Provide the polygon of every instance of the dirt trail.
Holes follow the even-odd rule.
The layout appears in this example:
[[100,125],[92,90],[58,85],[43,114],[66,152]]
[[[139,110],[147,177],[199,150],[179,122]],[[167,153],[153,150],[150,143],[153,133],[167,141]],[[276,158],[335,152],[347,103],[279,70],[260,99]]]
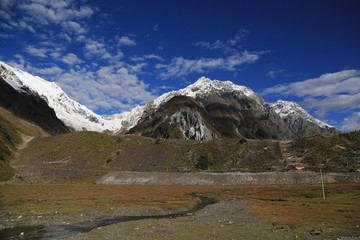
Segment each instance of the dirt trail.
[[[36,138],[35,136],[31,136],[21,133],[22,142],[17,146],[17,150],[14,153],[13,158],[10,163],[12,168],[17,169],[17,167],[16,165],[19,160],[20,152],[21,150],[25,149],[32,140]],[[21,177],[17,176],[19,177],[13,178],[9,181],[15,181],[19,179],[21,179],[21,183],[23,181]]]
[[279,144],[282,158],[284,162],[285,168],[286,169],[290,167],[296,168],[298,170],[302,170],[304,166],[301,162],[302,160],[302,158],[298,156],[291,150],[291,143],[294,141],[292,140],[287,140],[283,141],[280,141]]
[[34,136],[24,135],[26,134],[21,134],[22,142],[17,148],[19,150],[21,150],[25,148],[35,137]]

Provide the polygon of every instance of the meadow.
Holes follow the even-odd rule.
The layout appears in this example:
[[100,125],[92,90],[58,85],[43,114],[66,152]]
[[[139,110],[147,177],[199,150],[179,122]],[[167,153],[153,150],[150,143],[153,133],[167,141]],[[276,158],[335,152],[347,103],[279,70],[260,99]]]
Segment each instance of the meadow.
[[272,185],[250,186],[156,186],[122,185],[68,184],[0,184],[0,220],[3,227],[30,225],[46,225],[71,224],[103,218],[110,218],[122,216],[162,215],[192,209],[200,200],[188,194],[195,193],[203,197],[215,198],[217,203],[210,205],[199,211],[187,216],[169,219],[148,219],[119,223],[99,228],[89,232],[76,235],[74,239],[97,239],[102,238],[119,239],[156,239],[176,236],[177,239],[205,239],[278,239],[332,239],[343,236],[360,236],[360,184],[351,183],[347,184],[325,184],[326,199],[323,199],[321,185]]

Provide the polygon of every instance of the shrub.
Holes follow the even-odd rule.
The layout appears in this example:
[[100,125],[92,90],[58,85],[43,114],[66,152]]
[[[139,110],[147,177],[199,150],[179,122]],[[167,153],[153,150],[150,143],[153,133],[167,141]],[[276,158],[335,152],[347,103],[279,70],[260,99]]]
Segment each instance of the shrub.
[[211,158],[207,155],[201,155],[197,160],[197,162],[195,166],[197,169],[206,170],[212,166],[214,164]]
[[240,141],[236,142],[241,145],[248,142],[247,141],[245,138],[242,138],[238,140]]

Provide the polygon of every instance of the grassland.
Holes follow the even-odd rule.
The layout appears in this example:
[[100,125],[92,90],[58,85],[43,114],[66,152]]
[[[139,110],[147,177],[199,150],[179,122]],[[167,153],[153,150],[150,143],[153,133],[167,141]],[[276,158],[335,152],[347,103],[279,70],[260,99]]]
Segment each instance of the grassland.
[[[270,140],[249,140],[245,143],[239,143],[239,139],[215,139],[207,141],[202,141],[163,139],[155,139],[132,135],[116,136],[92,132],[76,132],[52,137],[34,139],[26,148],[19,152],[19,156],[14,163],[15,167],[24,173],[24,178],[28,181],[41,182],[93,182],[103,174],[110,171],[177,171],[179,167],[186,167],[194,171],[200,170],[221,171],[233,171],[238,170],[259,172],[270,170],[272,166],[282,164],[278,143]],[[206,162],[199,166],[200,161]]]
[[128,186],[72,184],[15,184],[9,185],[1,184],[0,189],[0,219],[3,226],[30,224],[63,224],[79,222],[100,218],[129,215],[157,215],[192,208],[199,200],[186,194],[196,192],[204,196],[216,198],[219,203],[207,207],[194,215],[172,219],[151,219],[120,223],[100,228],[90,232],[78,235],[74,239],[161,239],[165,238],[188,239],[326,239],[332,239],[342,236],[360,236],[360,184],[331,184],[325,185],[326,193],[326,200],[322,199],[321,185],[278,185],[256,186],[214,186],[210,187],[190,186]]
[[50,136],[45,131],[38,127],[16,117],[10,112],[0,107],[0,181],[9,180],[17,171],[10,166],[10,161],[14,156],[15,153],[24,141],[24,138],[29,137],[37,137]]
[[24,179],[29,182],[66,183],[92,183],[106,172],[113,171],[145,171],[157,172],[176,171],[181,167],[188,168],[192,171],[204,171],[225,172],[229,171],[252,172],[281,171],[295,170],[295,166],[303,166],[303,170],[318,171],[321,167],[324,171],[343,172],[360,171],[360,133],[356,132],[337,135],[325,136],[321,135],[287,142],[271,140],[217,139],[202,141],[166,139],[156,139],[132,135],[116,136],[93,132],[74,132],[55,136],[35,139],[24,149],[19,152],[18,158],[13,160],[13,166],[21,172]]
[[[100,177],[109,171],[173,172],[181,168],[185,168],[195,171],[228,172],[228,171],[251,172],[285,171],[294,170],[299,167],[306,171],[317,171],[322,168],[324,172],[352,172],[360,171],[360,131],[336,135],[321,135],[289,141],[265,140],[225,138],[202,141],[167,139],[156,139],[133,135],[118,136],[86,131],[51,136],[37,126],[19,119],[5,109],[0,108],[0,181],[8,180],[18,171],[21,179],[27,182],[56,183],[93,183]],[[29,144],[25,144],[27,139],[33,139]]]
[[298,139],[290,144],[291,146],[289,150],[295,155],[300,157],[304,166],[306,166],[308,170],[316,170],[321,168],[325,171],[356,171],[360,170],[360,131],[353,131],[355,132],[333,135],[327,134],[317,135],[306,138]]

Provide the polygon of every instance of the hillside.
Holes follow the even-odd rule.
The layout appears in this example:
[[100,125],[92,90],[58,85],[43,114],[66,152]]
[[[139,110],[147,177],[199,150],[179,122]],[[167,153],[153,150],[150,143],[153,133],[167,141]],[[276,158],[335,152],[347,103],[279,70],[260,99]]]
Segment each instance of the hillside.
[[70,131],[68,127],[60,120],[57,117],[54,110],[50,107],[48,105],[47,101],[41,97],[37,95],[32,94],[30,90],[25,88],[21,91],[17,91],[4,81],[4,80],[0,75],[0,106],[10,111],[20,118],[33,123],[39,126],[48,132],[54,135],[64,133]]
[[137,124],[128,132],[131,133],[149,137],[154,137],[188,139],[199,140],[207,140],[215,138],[239,138],[243,137],[251,139],[275,139],[279,140],[290,139],[294,139],[322,133],[340,133],[335,128],[316,119],[309,114],[299,105],[293,102],[284,101],[280,100],[275,103],[267,103],[261,96],[245,86],[237,85],[229,81],[212,80],[205,77],[201,77],[194,83],[184,88],[177,91],[172,91],[164,94],[150,102],[144,107],[144,111]]
[[[75,132],[56,136],[35,139],[24,149],[19,152],[19,156],[14,161],[14,167],[20,172],[25,181],[34,182],[92,182],[108,171],[177,171],[181,168],[188,168],[192,171],[213,171],[218,172],[229,171],[252,172],[283,171],[296,170],[296,167],[301,167],[305,170],[318,171],[319,167],[325,171],[346,172],[359,170],[359,132],[336,135],[321,135],[310,138],[291,141],[263,140],[256,140],[239,138],[213,139],[204,141],[165,139],[156,139],[132,135],[116,136],[93,132]],[[352,151],[338,150],[337,145],[345,147]],[[331,159],[322,156],[327,156],[330,152],[334,152]],[[305,140],[309,144],[303,145]]]
[[327,171],[360,171],[360,131],[354,131],[354,132],[339,134],[336,135],[328,134],[317,135],[306,138],[297,139],[296,141],[291,142],[289,150],[293,153],[295,159],[299,159],[308,170],[314,170],[321,168]]
[[0,181],[2,181],[10,178],[14,175],[15,171],[14,169],[10,167],[10,161],[13,157],[18,148],[24,147],[24,143],[29,140],[36,137],[50,136],[44,130],[17,117],[13,114],[0,106]]

